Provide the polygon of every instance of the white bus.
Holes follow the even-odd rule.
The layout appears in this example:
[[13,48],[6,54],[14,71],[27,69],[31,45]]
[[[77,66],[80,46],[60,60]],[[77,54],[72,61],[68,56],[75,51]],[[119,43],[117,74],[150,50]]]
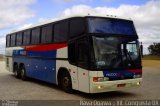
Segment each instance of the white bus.
[[94,93],[105,92],[109,91],[122,90],[126,88],[130,88],[140,86],[142,79],[142,70],[140,53],[138,37],[132,20],[128,19],[121,19],[116,17],[102,16],[96,16],[87,15],[83,16],[74,16],[58,20],[50,21],[21,30],[12,32],[6,35],[6,68],[10,71],[14,72],[16,77],[24,80],[28,77],[40,80],[59,85],[64,91],[68,92],[72,92],[73,89],[87,93]]

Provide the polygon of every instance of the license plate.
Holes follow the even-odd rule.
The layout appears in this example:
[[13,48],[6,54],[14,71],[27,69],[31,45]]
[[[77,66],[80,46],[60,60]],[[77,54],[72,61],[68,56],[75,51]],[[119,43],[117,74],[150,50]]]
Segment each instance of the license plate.
[[117,87],[125,87],[126,84],[118,84]]

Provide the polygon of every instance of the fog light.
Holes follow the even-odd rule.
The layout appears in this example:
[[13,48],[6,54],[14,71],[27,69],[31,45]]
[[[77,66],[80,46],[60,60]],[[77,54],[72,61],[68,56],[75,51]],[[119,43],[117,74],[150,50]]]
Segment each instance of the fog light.
[[98,86],[98,89],[102,89],[102,86]]
[[137,82],[137,85],[140,85],[140,82]]

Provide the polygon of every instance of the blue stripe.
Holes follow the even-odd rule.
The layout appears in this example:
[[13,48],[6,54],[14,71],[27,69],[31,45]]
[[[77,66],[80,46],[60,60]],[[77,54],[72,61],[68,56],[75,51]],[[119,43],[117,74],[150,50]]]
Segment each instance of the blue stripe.
[[[48,82],[52,83],[56,83],[56,60],[42,59],[22,57],[16,57],[14,56],[19,56],[23,54],[24,54],[25,51],[23,50],[17,50],[13,52],[13,62],[22,63],[25,65],[26,71],[26,75],[29,77],[37,79]],[[56,50],[52,50],[54,51],[38,52],[28,52],[27,55],[30,56],[36,56],[49,57],[56,58]]]

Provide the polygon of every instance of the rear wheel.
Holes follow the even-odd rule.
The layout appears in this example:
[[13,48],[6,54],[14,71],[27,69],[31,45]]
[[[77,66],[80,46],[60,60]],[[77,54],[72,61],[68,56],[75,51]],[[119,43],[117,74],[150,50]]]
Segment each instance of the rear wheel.
[[14,67],[14,74],[16,78],[20,78],[20,72],[18,66],[18,64],[15,64]]
[[26,73],[25,66],[23,64],[20,68],[20,76],[22,80],[26,80]]
[[61,78],[61,86],[64,91],[68,93],[71,93],[72,91],[72,84],[70,74],[67,72],[63,72]]

